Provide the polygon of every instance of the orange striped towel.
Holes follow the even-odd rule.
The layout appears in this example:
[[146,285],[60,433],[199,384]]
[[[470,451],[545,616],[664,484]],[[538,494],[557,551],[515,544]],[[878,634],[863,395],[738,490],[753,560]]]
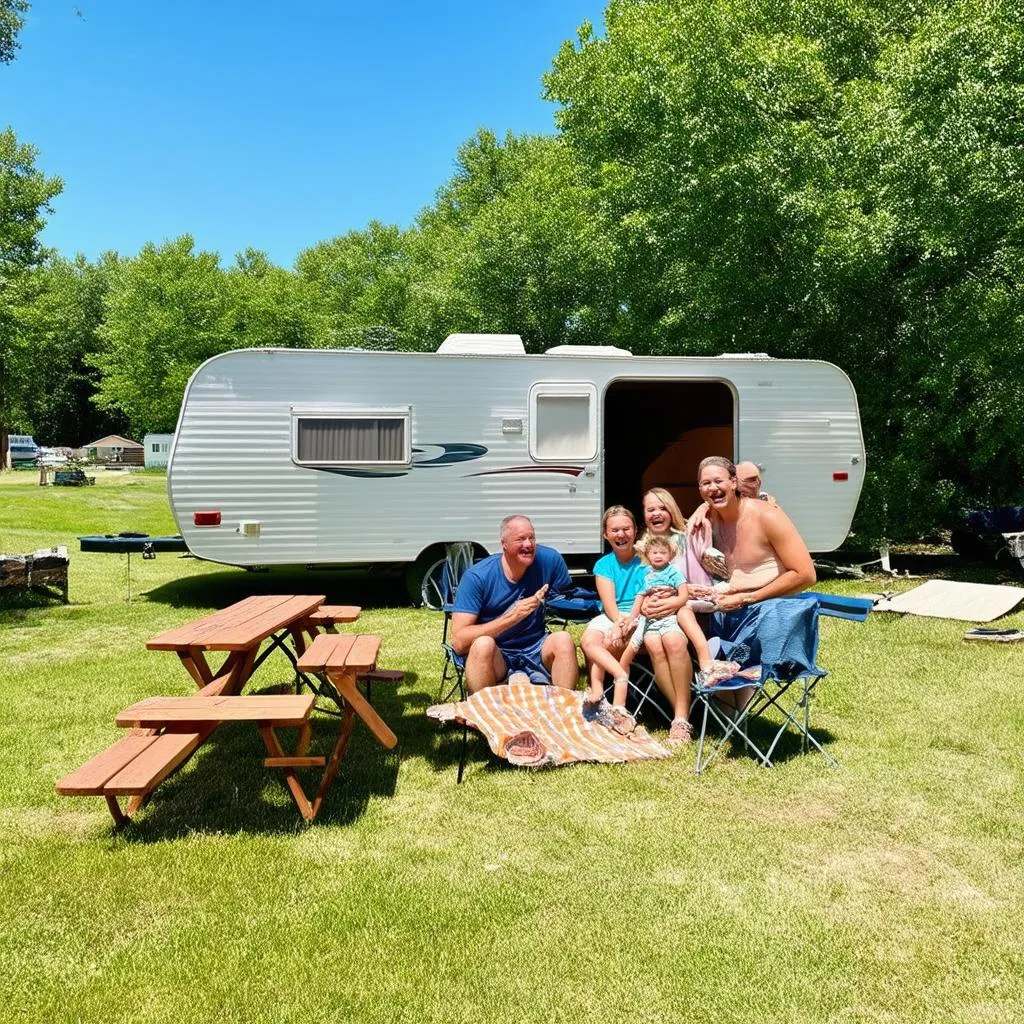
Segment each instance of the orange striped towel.
[[483,733],[495,754],[515,764],[529,766],[562,765],[580,761],[611,763],[668,757],[671,753],[639,726],[631,736],[622,736],[596,722],[584,720],[582,710],[583,692],[569,691],[558,687],[517,683],[490,687],[470,696],[466,701],[432,706],[425,713],[436,720],[464,722]]

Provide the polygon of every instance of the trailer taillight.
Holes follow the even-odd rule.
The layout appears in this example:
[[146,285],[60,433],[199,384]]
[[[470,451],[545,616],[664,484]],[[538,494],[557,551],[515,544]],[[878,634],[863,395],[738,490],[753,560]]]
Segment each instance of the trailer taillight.
[[193,522],[195,526],[219,526],[221,523],[221,512],[218,510],[206,510],[204,511],[195,511],[193,514]]
[[833,481],[846,481],[849,479],[849,475],[847,471],[837,471],[833,473]]

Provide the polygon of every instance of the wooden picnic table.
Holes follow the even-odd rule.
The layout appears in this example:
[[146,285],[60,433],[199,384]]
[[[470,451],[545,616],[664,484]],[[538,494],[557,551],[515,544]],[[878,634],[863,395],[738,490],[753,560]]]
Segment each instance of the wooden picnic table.
[[[307,645],[306,634],[357,618],[361,610],[354,606],[323,606],[324,595],[271,595],[250,597],[210,615],[160,633],[146,643],[148,649],[175,652],[199,689],[196,695],[187,699],[238,696],[256,669],[274,649],[281,649],[294,666]],[[180,767],[211,734],[222,719],[204,718],[193,720],[193,728],[171,727],[164,723],[158,726],[139,726],[57,783],[57,793],[74,796],[103,795],[117,825],[127,820],[170,773]],[[207,657],[213,652],[223,652],[227,655],[219,668],[212,668]],[[120,797],[129,797],[127,812],[121,810]],[[202,705],[192,705],[197,714]]]
[[[396,736],[356,687],[357,678],[374,670],[381,643],[379,635],[321,634],[298,660],[300,670],[326,675],[332,689],[317,691],[332,698],[339,707],[339,734],[329,757],[307,754],[311,736],[309,717],[315,698],[313,694],[285,695],[197,695],[181,698],[148,698],[125,709],[115,718],[118,726],[135,729],[137,737],[143,729],[159,733],[154,742],[204,736],[225,721],[256,721],[269,754],[263,764],[282,770],[290,793],[305,820],[314,821],[335,778],[351,736],[356,716],[361,717],[377,740],[390,750],[398,743]],[[324,767],[315,798],[309,800],[296,774],[296,769]],[[286,753],[275,730],[283,726],[297,726],[300,730],[294,753]]]
[[[247,598],[213,614],[163,632],[147,641],[147,650],[174,651],[199,688],[200,695],[238,695],[261,662],[277,647],[296,665],[296,657],[305,651],[309,619],[325,601],[325,595],[261,595]],[[216,672],[209,665],[206,652],[227,651],[227,658]],[[268,639],[272,642],[260,655],[260,647]],[[286,643],[289,638],[294,649],[294,655]]]

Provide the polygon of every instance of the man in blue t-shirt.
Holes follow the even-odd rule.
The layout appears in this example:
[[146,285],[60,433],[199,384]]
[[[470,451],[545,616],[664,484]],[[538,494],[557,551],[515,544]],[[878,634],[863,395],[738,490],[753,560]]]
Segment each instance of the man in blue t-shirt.
[[565,560],[555,549],[537,545],[533,525],[527,517],[513,514],[502,520],[500,538],[502,551],[471,566],[459,583],[452,614],[452,644],[457,653],[465,657],[465,680],[470,693],[503,682],[510,673],[525,673],[531,682],[552,683],[567,689],[575,688],[579,672],[574,641],[568,632],[545,633],[543,602],[547,594],[562,594],[572,586]]

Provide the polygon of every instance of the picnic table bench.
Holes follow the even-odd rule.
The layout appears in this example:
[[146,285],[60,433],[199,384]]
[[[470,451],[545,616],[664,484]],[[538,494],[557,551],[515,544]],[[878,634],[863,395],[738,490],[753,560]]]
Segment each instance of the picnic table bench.
[[322,631],[333,633],[337,632],[336,625],[355,622],[360,616],[362,610],[360,606],[345,605],[322,605],[309,614],[297,626],[307,633],[312,641]]
[[[193,730],[213,728],[227,721],[253,721],[257,723],[269,755],[264,761],[265,766],[282,770],[289,790],[304,819],[310,821],[315,819],[335,776],[351,730],[343,720],[331,758],[307,754],[311,738],[310,714],[315,700],[313,694],[168,698],[149,698],[125,709],[115,718],[118,726],[164,730],[163,735],[189,734]],[[325,768],[315,799],[310,802],[296,774],[296,768]],[[299,733],[294,754],[286,753],[276,732],[279,727],[299,727]]]
[[[323,603],[324,596],[271,595],[250,597],[213,614],[160,633],[147,642],[147,649],[175,652],[199,690],[191,699],[238,695],[255,670],[274,649],[282,649],[295,666],[296,657],[285,643],[290,639],[297,653],[306,650],[306,638],[300,624]],[[140,726],[58,782],[57,793],[70,796],[103,795],[116,824],[123,824],[167,776],[182,765],[210,736],[222,719],[197,718],[190,729]],[[218,651],[227,653],[219,668],[211,668],[207,654]],[[121,809],[119,799],[128,796],[127,811]],[[271,641],[260,654],[260,650],[267,639]]]
[[397,681],[404,677],[402,672],[374,672],[381,637],[374,635],[325,634],[316,637],[310,647],[297,659],[300,672],[313,674],[324,680],[319,686],[311,684],[317,693],[334,701],[340,709],[343,730],[351,731],[354,716],[358,714],[376,738],[389,750],[397,744],[396,736],[357,687],[357,682],[364,678],[368,683],[375,678]]

